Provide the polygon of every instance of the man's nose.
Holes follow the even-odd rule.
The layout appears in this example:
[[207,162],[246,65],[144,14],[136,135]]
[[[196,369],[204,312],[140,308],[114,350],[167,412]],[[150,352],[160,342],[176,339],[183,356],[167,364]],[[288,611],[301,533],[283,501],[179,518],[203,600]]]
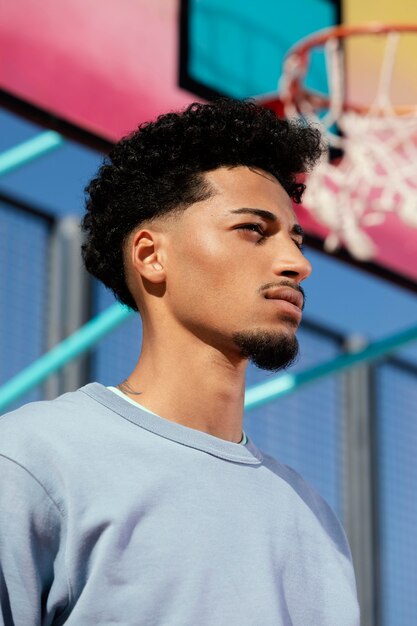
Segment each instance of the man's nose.
[[312,272],[312,267],[310,263],[306,258],[293,240],[289,240],[284,245],[281,241],[276,257],[273,270],[277,275],[290,278],[298,283],[299,283],[306,279]]

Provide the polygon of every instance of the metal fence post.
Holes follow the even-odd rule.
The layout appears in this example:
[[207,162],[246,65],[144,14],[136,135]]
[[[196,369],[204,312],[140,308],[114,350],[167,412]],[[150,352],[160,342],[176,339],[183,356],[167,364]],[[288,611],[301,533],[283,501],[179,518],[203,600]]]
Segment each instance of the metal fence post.
[[[82,263],[81,252],[82,235],[78,218],[71,216],[62,219],[57,222],[52,232],[50,246],[50,266],[49,283],[47,344],[45,349],[49,350],[88,321],[90,316],[91,298],[91,281]],[[89,362],[88,356],[82,356],[67,365],[59,372],[49,377],[45,384],[45,399],[52,399],[63,393],[74,390],[88,382]]]
[[[372,366],[362,365],[347,371],[344,375],[344,465],[344,521],[351,548],[356,577],[359,601],[361,608],[361,626],[380,626],[379,617],[377,591],[377,579],[378,575],[377,558],[378,554],[377,509],[376,503],[375,420],[374,384]],[[351,337],[345,344],[346,351],[353,352],[362,349],[366,343],[364,339],[359,337]]]

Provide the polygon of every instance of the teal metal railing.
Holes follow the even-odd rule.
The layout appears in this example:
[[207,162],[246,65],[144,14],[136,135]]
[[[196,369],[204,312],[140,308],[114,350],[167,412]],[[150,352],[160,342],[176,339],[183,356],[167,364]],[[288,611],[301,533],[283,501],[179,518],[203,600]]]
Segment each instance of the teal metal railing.
[[3,385],[0,389],[0,413],[26,393],[41,383],[68,363],[93,347],[98,341],[120,325],[124,321],[133,315],[133,311],[120,304],[116,303],[98,315],[20,372]]
[[[117,303],[98,315],[74,333],[0,387],[0,412],[2,412],[26,393],[41,383],[68,363],[90,349],[102,338],[132,316],[133,312],[125,306]],[[325,377],[344,371],[355,366],[373,361],[417,340],[417,326],[408,329],[372,343],[357,352],[342,354],[335,358],[294,374],[281,374],[268,381],[249,388],[246,392],[245,401],[246,409],[255,408]]]
[[254,408],[279,397],[295,391],[308,384],[314,382],[327,376],[339,373],[359,365],[369,363],[385,356],[417,340],[417,325],[408,329],[372,343],[357,351],[349,353],[344,353],[330,360],[297,373],[280,375],[269,381],[252,387],[247,390],[245,398],[245,407]]
[[7,174],[16,169],[48,153],[64,144],[64,138],[57,132],[50,130],[39,134],[34,137],[11,148],[5,151],[0,154],[0,176]]

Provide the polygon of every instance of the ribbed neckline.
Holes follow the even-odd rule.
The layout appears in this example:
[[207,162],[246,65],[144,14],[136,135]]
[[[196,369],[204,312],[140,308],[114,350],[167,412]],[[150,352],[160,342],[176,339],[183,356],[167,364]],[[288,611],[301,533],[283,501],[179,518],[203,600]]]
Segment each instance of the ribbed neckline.
[[[106,386],[106,388],[110,390],[117,395],[118,395],[128,402],[134,406],[139,406],[143,411],[148,412],[156,416],[156,414],[129,397],[118,388],[113,386]],[[244,431],[242,431],[242,439],[238,443],[241,445],[247,445],[247,437]]]
[[246,445],[230,442],[201,431],[171,421],[152,413],[145,411],[138,406],[128,403],[123,399],[101,384],[95,382],[82,387],[81,391],[119,415],[140,427],[155,434],[183,445],[200,450],[222,459],[240,463],[256,465],[262,463],[263,457],[261,452],[253,443],[249,437]]

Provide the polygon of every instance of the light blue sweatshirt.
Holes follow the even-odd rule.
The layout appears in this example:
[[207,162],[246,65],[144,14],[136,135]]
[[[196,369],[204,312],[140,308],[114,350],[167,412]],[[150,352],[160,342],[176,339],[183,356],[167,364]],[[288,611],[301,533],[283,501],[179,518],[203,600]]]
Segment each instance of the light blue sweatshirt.
[[359,626],[359,618],[354,577],[348,544],[338,520],[322,498],[293,471],[260,451],[249,438],[246,445],[229,442],[159,417],[129,403],[96,382],[52,401],[33,403],[0,418],[0,624],[7,626],[114,626]]

